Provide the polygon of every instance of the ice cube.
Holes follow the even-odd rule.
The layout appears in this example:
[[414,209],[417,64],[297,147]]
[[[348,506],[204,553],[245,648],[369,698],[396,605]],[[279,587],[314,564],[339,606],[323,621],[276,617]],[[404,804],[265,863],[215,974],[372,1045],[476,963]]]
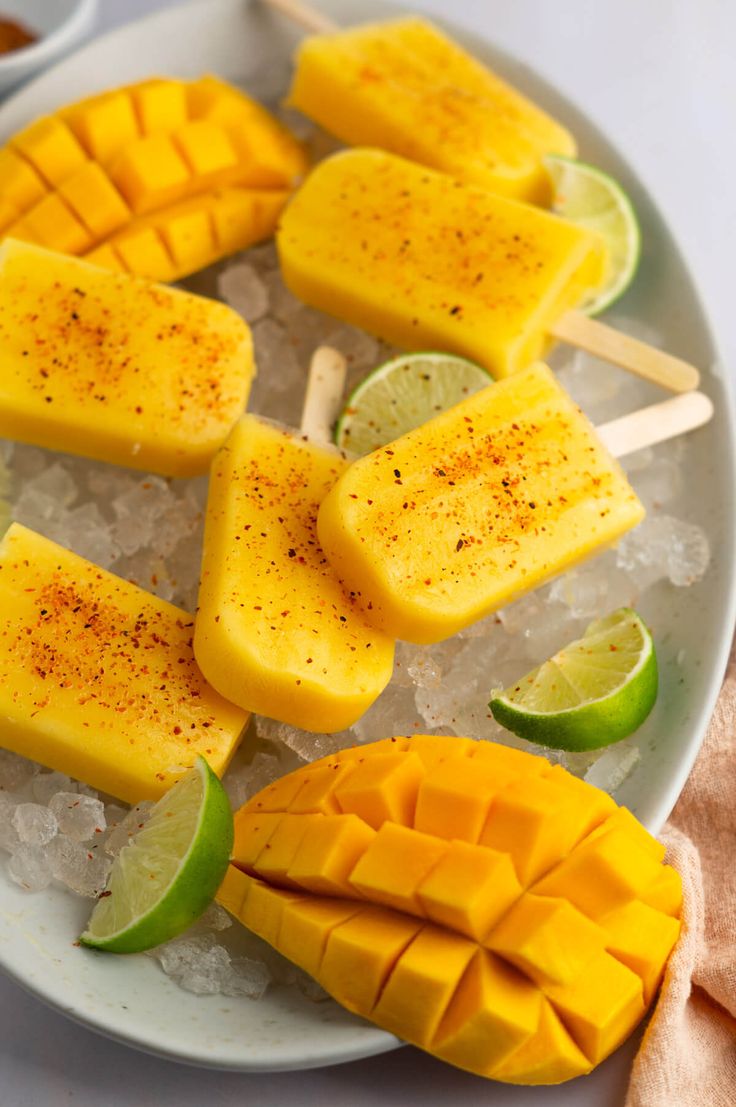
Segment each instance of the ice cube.
[[286,287],[279,271],[275,270],[265,274],[263,280],[266,287],[272,316],[281,323],[288,324],[303,308],[303,304]]
[[278,268],[279,264],[275,241],[270,240],[265,243],[251,247],[243,254],[237,255],[227,263],[224,268],[228,268],[230,264],[238,264],[241,259],[246,259],[260,275]]
[[511,648],[519,648],[517,640],[498,634],[484,639],[465,641],[445,669],[442,681],[436,686],[416,688],[416,707],[429,728],[441,730],[459,735],[490,740],[502,740],[506,732],[495,722],[488,706],[492,688],[504,687],[520,676],[528,667],[526,660],[508,652]]
[[55,771],[48,772],[42,770],[32,781],[32,792],[34,800],[40,805],[47,806],[52,797],[59,792],[65,792],[69,793],[77,791],[77,784],[71,781],[70,777],[63,773]]
[[664,457],[659,457],[633,476],[633,484],[636,491],[648,511],[660,508],[678,495],[682,488],[682,466],[672,458]]
[[17,793],[30,784],[33,778],[39,772],[39,765],[10,751],[0,749],[0,789],[10,793]]
[[120,555],[121,550],[97,504],[88,501],[68,513],[65,523],[69,533],[71,550],[102,568],[109,568]]
[[347,361],[351,381],[365,375],[379,364],[379,344],[377,340],[363,330],[343,324],[330,330],[324,340],[324,344],[335,348],[341,352]]
[[425,724],[415,702],[412,688],[397,687],[389,685],[369,709],[351,728],[357,742],[371,742],[382,738],[400,735],[409,735],[422,732],[426,729]]
[[701,527],[666,514],[654,515],[647,518],[632,531],[623,537],[617,549],[617,563],[642,589],[663,578],[668,578],[672,584],[681,587],[689,586],[702,578],[710,562],[710,551],[708,539]]
[[167,483],[161,477],[147,476],[132,487],[119,495],[111,502],[117,519],[111,530],[112,537],[125,555],[131,555],[151,543],[160,515],[170,506],[172,498]]
[[142,801],[129,810],[119,822],[110,831],[104,839],[104,849],[107,854],[112,857],[116,856],[122,848],[128,844],[134,836],[144,825],[154,805],[151,801]]
[[301,363],[296,348],[298,338],[288,333],[282,324],[271,318],[264,318],[254,325],[253,332],[254,348],[259,371],[251,390],[249,405],[251,411],[295,426],[299,423],[306,379],[307,356]]
[[585,774],[585,781],[613,795],[630,775],[641,760],[640,750],[638,746],[625,742],[615,744],[608,747],[600,754]]
[[555,580],[548,589],[548,602],[545,606],[546,619],[541,620],[544,635],[559,627],[562,632],[561,639],[553,652],[582,634],[588,622],[602,612],[611,611],[623,606],[633,606],[638,596],[638,590],[633,580],[617,563],[615,552],[606,552],[597,558]]
[[259,370],[257,381],[265,380],[270,390],[280,394],[287,392],[293,386],[295,379],[304,384],[304,375],[294,354],[294,346],[284,325],[271,318],[259,321],[253,329],[253,338]]
[[72,792],[57,792],[49,802],[49,809],[55,815],[60,833],[79,842],[86,842],[103,833],[105,828],[104,804],[98,799]]
[[216,942],[212,935],[185,935],[160,946],[151,953],[159,961],[165,973],[174,978],[183,989],[201,995],[221,994],[231,975],[231,966],[230,955],[225,947]]
[[226,910],[217,903],[213,901],[200,917],[197,922],[198,927],[215,931],[221,931],[229,928],[233,925],[233,920]]
[[331,996],[315,979],[305,972],[299,972],[295,982],[300,991],[306,998],[312,1002],[319,1003],[331,1000]]
[[414,649],[413,655],[406,665],[406,670],[414,685],[418,687],[427,688],[438,687],[442,680],[443,672],[442,667],[436,655],[428,649],[419,647]]
[[12,821],[22,843],[39,846],[46,845],[56,835],[58,828],[57,820],[53,812],[46,807],[36,803],[21,803],[14,810]]
[[48,852],[42,845],[23,842],[14,851],[8,862],[8,872],[13,881],[29,892],[39,891],[48,886],[52,879],[52,870]]
[[231,957],[229,971],[221,987],[222,994],[233,997],[241,996],[257,1000],[264,995],[272,979],[271,975],[265,963],[245,957]]
[[290,727],[285,731],[282,741],[300,758],[306,761],[313,761],[332,754],[354,743],[347,731],[324,734],[303,731],[297,728]]
[[58,462],[54,462],[25,485],[26,489],[32,489],[37,492],[42,492],[51,498],[60,507],[68,507],[74,502],[78,494],[77,483],[67,470]]
[[255,322],[267,313],[269,305],[269,297],[267,288],[257,271],[251,264],[240,263],[232,265],[219,274],[218,289],[222,298],[249,323]]
[[108,857],[63,834],[59,834],[45,847],[54,878],[76,893],[84,896],[96,898],[104,890],[111,863]]
[[18,848],[21,843],[20,837],[13,821],[17,804],[11,796],[0,792],[0,848],[12,853]]

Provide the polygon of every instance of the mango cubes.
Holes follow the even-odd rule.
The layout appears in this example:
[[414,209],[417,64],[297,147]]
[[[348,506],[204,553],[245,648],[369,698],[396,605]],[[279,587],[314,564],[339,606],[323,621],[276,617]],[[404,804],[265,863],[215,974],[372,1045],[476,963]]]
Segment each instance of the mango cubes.
[[188,476],[204,472],[245,406],[254,369],[250,331],[239,315],[223,304],[104,269],[24,243],[8,241],[0,245],[0,359],[4,368],[0,382],[0,435],[169,476]]
[[221,776],[236,748],[249,715],[223,699],[205,682],[192,653],[193,618],[187,613],[100,568],[18,524],[12,524],[0,545],[0,730],[3,746],[130,803],[159,797],[191,767],[200,753]]
[[307,167],[303,148],[262,106],[234,87],[212,76],[190,82],[156,78],[95,95],[31,123],[0,150],[0,233],[155,280],[173,281],[271,235],[292,187]]
[[395,738],[345,750],[297,770],[259,792],[237,813],[233,863],[217,898],[232,914],[313,976],[344,1006],[445,1060],[479,1075],[518,1084],[556,1084],[591,1070],[628,1036],[648,1008],[679,932],[680,884],[676,872],[663,864],[664,848],[626,811],[605,794],[543,759],[511,748],[463,738],[416,736]]

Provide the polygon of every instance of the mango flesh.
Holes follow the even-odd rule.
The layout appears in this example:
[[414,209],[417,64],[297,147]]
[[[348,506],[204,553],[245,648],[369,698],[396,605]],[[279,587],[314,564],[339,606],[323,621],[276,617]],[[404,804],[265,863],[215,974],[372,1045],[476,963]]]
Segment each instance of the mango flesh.
[[[591,1071],[631,1033],[650,1004],[679,931],[681,889],[678,874],[663,862],[664,848],[627,812],[606,795],[542,758],[491,743],[421,735],[350,748],[299,769],[262,790],[237,812],[232,864],[217,898],[234,916],[311,974],[343,1005],[432,1054],[479,1075],[517,1084],[554,1084]],[[481,781],[471,794],[472,817],[442,825],[442,807],[462,813],[469,778]]]
[[189,476],[204,472],[245,406],[254,370],[250,330],[237,313],[224,304],[97,267],[79,259],[8,239],[0,247],[0,358],[4,367],[0,381],[0,435],[167,476]]
[[357,603],[343,591],[316,538],[316,518],[320,501],[349,463],[339,454],[247,415],[238,423],[212,464],[208,496],[201,580],[193,646],[198,661],[210,681],[230,700],[256,712],[314,732],[334,732],[350,726],[369,707],[392,677],[394,642],[370,626]]
[[301,145],[263,107],[236,88],[211,76],[188,82],[172,79],[152,79],[92,96],[31,123],[0,150],[0,234],[79,256],[99,264],[163,282],[176,280],[270,236],[294,184],[307,168]]
[[503,195],[535,203],[547,203],[552,189],[542,159],[547,152],[575,156],[575,140],[565,129],[467,53],[427,20],[414,17],[364,25],[308,38],[300,44],[289,102],[348,144],[377,146]]
[[222,698],[203,678],[192,653],[193,618],[187,613],[100,568],[18,524],[12,524],[0,544],[0,738],[3,746],[130,803],[159,797],[193,765],[201,753],[219,776],[226,770],[248,719],[248,714]]

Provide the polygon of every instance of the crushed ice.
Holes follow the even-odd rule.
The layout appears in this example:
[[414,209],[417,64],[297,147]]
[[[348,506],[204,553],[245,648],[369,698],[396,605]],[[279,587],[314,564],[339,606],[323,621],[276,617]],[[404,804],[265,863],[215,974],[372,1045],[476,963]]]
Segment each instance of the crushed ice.
[[[348,745],[399,733],[467,734],[532,748],[495,724],[487,707],[491,687],[503,687],[581,633],[591,618],[622,605],[635,605],[645,590],[662,580],[681,588],[702,578],[711,557],[704,530],[669,513],[682,487],[689,445],[682,439],[631,456],[623,463],[648,512],[647,520],[611,550],[445,642],[430,646],[398,645],[393,681],[353,729],[334,735],[314,735],[268,719],[255,718],[250,737],[230,767],[225,784],[234,809],[277,776]],[[12,517],[108,569],[189,610],[195,609],[207,479],[170,480],[16,443],[0,442],[0,533]],[[6,851],[8,876],[28,892],[41,890],[55,880],[80,895],[93,898],[103,889],[113,858],[145,821],[150,803],[129,810],[60,773],[48,771],[0,749],[0,848]],[[374,338],[301,304],[282,284],[273,245],[260,246],[190,279],[191,290],[223,298],[251,324],[259,370],[251,395],[250,410],[296,425],[299,419],[308,361],[315,346],[325,342],[339,347],[349,360],[349,389],[393,352]],[[196,993],[259,997],[271,983],[296,985],[313,1000],[325,998],[319,987],[263,943],[231,925],[227,914],[214,905],[194,928],[151,954],[181,987]],[[583,353],[558,350],[551,356],[562,382],[595,423],[659,398],[653,387]],[[590,782],[614,793],[639,763],[640,751],[632,740],[587,755],[550,755]],[[620,319],[618,324],[630,333],[656,342],[658,335],[637,321]]]

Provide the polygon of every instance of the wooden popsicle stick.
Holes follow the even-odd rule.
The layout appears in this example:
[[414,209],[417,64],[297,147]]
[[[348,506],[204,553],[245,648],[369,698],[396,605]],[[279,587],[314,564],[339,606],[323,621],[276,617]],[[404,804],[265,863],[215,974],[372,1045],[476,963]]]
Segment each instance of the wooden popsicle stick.
[[551,335],[619,366],[677,393],[688,392],[698,387],[700,375],[697,369],[688,363],[611,327],[578,311],[568,311],[548,330]]
[[606,447],[614,457],[621,457],[672,438],[704,425],[710,421],[714,410],[712,401],[703,393],[694,391],[673,397],[597,426],[596,431]]
[[326,346],[320,346],[315,351],[311,360],[300,427],[301,433],[316,443],[328,443],[331,439],[332,427],[341,407],[347,370],[347,359],[336,349]]
[[331,32],[338,29],[338,25],[326,16],[310,5],[299,0],[262,0],[265,4],[273,10],[279,12],[309,32],[318,34]]

